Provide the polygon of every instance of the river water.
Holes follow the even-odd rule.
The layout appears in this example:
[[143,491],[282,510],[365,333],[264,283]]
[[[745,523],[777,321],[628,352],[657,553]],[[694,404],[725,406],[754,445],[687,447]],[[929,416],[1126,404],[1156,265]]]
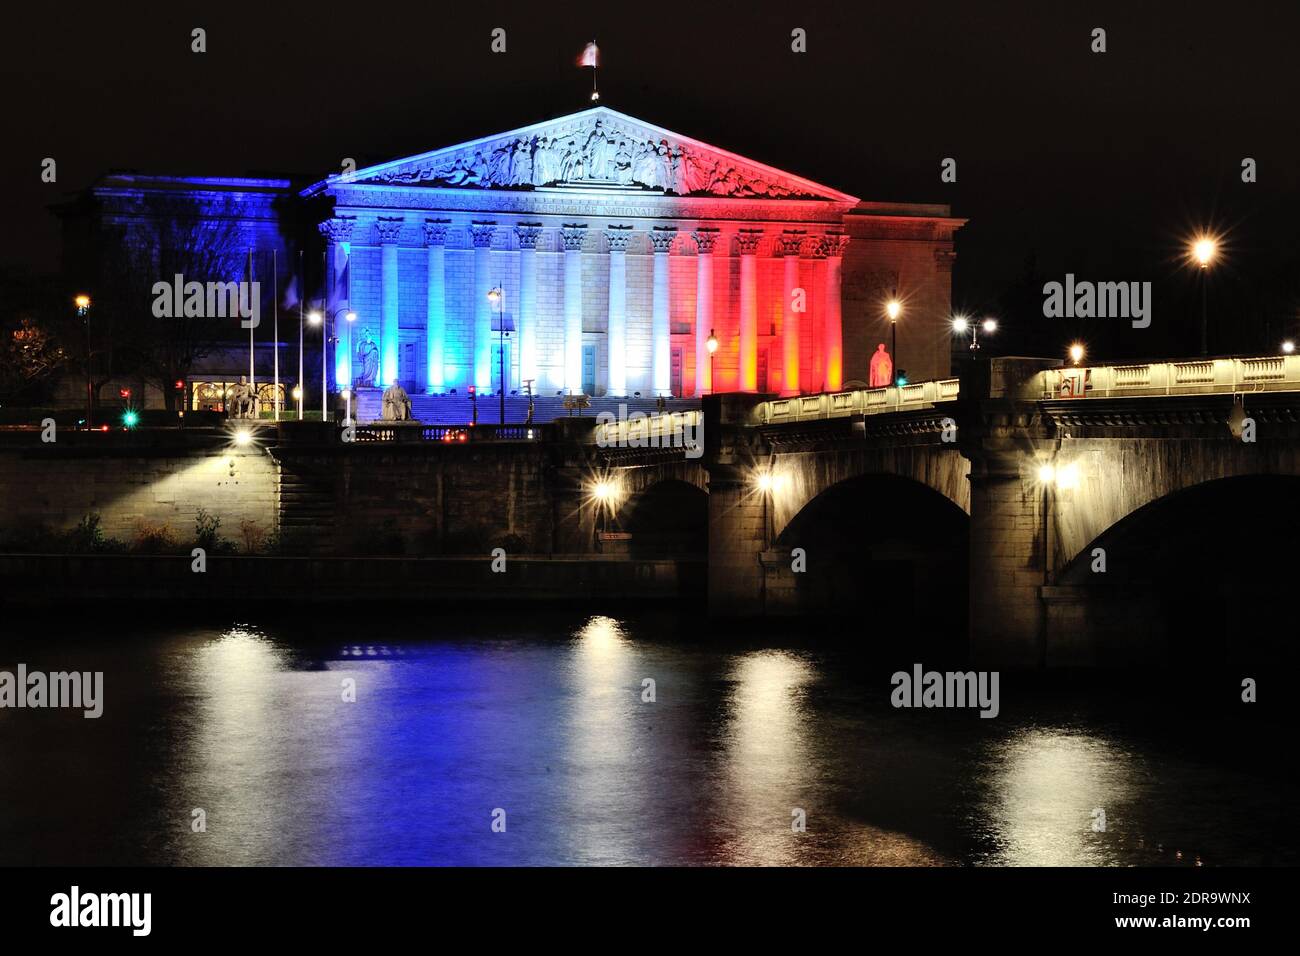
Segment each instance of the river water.
[[835,642],[789,636],[706,638],[708,622],[690,615],[611,616],[582,611],[464,617],[377,609],[363,618],[318,617],[117,626],[87,617],[55,636],[37,622],[10,629],[0,641],[0,669],[103,671],[104,716],[90,721],[76,711],[0,709],[0,864],[566,865],[571,864],[902,865],[1214,865],[1297,863],[1288,733],[1231,699],[1211,707],[1172,677],[1127,678],[1121,686],[1095,679],[1002,674],[1000,714],[989,720],[969,711],[891,708],[889,668],[867,663]]

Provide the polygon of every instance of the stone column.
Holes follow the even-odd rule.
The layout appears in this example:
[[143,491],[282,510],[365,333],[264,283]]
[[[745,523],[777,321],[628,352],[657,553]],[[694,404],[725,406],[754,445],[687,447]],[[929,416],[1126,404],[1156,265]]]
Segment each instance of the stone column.
[[492,240],[497,227],[495,223],[477,222],[470,225],[470,233],[474,248],[472,313],[474,317],[470,353],[473,358],[471,381],[482,395],[491,389],[491,315],[492,307],[487,295],[494,286],[490,256]]
[[826,261],[824,322],[823,323],[824,389],[832,392],[841,390],[843,383],[843,359],[841,305],[841,294],[842,254],[849,241],[849,237],[844,235],[827,235],[822,242]]
[[677,233],[676,228],[664,227],[655,227],[650,236],[653,252],[652,319],[652,384],[655,397],[666,397],[671,395],[671,336],[670,313],[670,250]]
[[713,253],[719,234],[717,229],[702,228],[692,234],[697,246],[696,359],[695,394],[697,398],[713,390],[710,356],[707,346],[707,341],[713,329]]
[[399,298],[398,245],[402,224],[402,218],[377,219],[376,228],[381,249],[381,318],[379,347],[380,361],[379,386],[386,387],[397,381],[399,344]]
[[582,246],[587,228],[585,224],[571,224],[562,226],[562,237],[564,245],[564,312],[565,316],[564,353],[564,390],[569,394],[579,394],[582,390]]
[[335,346],[333,373],[336,387],[349,387],[352,382],[352,359],[347,325],[337,287],[348,258],[355,219],[351,218],[334,218],[318,224],[318,231],[326,239],[325,272],[325,307],[324,328],[332,330]]
[[756,251],[763,232],[759,229],[741,229],[738,235],[738,246],[741,258],[740,271],[739,363],[739,391],[752,393],[757,391],[757,367],[758,319]]
[[[801,231],[787,230],[778,241],[784,264],[784,297],[782,307],[782,395],[797,395],[800,390],[800,312],[795,309],[795,293],[799,286],[799,252],[804,237]],[[801,297],[806,301],[806,295]]]
[[620,226],[610,225],[606,231],[609,253],[607,347],[608,352],[607,393],[612,396],[623,397],[627,395],[626,353],[627,349],[626,320],[626,249],[631,236],[632,226]]
[[517,327],[516,331],[520,344],[520,377],[521,383],[531,380],[534,395],[538,390],[537,373],[536,318],[537,262],[536,247],[543,230],[541,224],[521,224],[514,227],[519,243],[519,285],[516,311]]
[[[809,392],[823,391],[825,383],[824,346],[825,342],[824,327],[821,335],[817,334],[817,317],[810,310],[805,316],[802,333],[809,338],[811,346],[810,381],[802,382],[803,390]],[[824,259],[824,248],[820,237],[809,237],[804,242],[802,248],[802,257],[808,260],[808,266],[802,267],[803,279],[803,286],[806,292],[814,282],[817,262]],[[811,295],[806,300],[811,307]]]
[[440,394],[445,391],[444,370],[444,347],[446,332],[445,265],[445,242],[447,231],[447,220],[427,220],[424,224],[424,234],[427,253],[426,346],[426,374],[425,391],[430,394]]

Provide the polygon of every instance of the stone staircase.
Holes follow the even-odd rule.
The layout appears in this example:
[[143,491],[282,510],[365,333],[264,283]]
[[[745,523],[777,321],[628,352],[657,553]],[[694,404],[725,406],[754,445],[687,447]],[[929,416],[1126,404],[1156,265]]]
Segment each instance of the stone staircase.
[[279,529],[281,537],[291,549],[315,553],[329,552],[332,547],[335,527],[333,490],[326,479],[310,474],[304,469],[297,468],[292,461],[285,461],[280,465],[278,484]]

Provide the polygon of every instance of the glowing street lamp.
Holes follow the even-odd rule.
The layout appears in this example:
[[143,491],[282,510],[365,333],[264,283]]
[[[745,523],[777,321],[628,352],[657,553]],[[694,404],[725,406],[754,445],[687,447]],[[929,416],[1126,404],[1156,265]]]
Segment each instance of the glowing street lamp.
[[899,367],[896,337],[897,321],[902,309],[900,301],[896,297],[890,299],[886,305],[886,313],[891,325],[891,354],[893,362],[893,374],[894,384],[898,385],[899,373]]
[[1069,346],[1068,354],[1074,366],[1078,366],[1085,356],[1086,352],[1084,345],[1082,343],[1076,342]]
[[953,318],[951,325],[954,332],[958,334],[971,333],[971,342],[969,349],[973,351],[979,350],[978,337],[979,331],[983,330],[986,334],[991,334],[997,330],[998,324],[996,320],[990,317],[978,323],[973,323],[965,316],[960,315]]
[[1281,346],[1281,351],[1285,354],[1289,355],[1295,352],[1295,343],[1291,340],[1285,340]]
[[1208,320],[1207,297],[1209,267],[1216,261],[1218,254],[1218,241],[1213,237],[1203,234],[1193,240],[1189,250],[1190,258],[1199,267],[1201,274],[1202,298],[1202,309],[1200,335],[1200,352],[1202,356],[1208,355]]
[[718,348],[719,343],[714,331],[711,329],[706,345],[710,358],[710,392],[716,394],[715,367],[715,354]]
[[87,403],[86,428],[91,429],[93,409],[93,390],[91,364],[92,355],[90,317],[91,297],[83,293],[77,295],[74,299],[77,315],[86,320],[86,359]]
[[500,396],[499,403],[499,424],[503,426],[505,422],[505,391],[507,382],[505,368],[504,337],[505,333],[504,306],[504,289],[499,285],[488,291],[487,296],[490,304],[498,313],[499,355],[500,384],[499,389]]

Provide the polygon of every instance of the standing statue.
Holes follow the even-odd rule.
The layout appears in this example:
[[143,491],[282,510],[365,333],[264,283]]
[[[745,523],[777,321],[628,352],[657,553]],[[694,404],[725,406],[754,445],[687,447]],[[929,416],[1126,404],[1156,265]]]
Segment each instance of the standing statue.
[[378,377],[379,353],[378,347],[370,331],[367,329],[357,350],[356,363],[359,371],[356,377],[356,385],[374,387]]
[[870,361],[869,368],[869,387],[874,388],[883,388],[892,384],[893,376],[893,365],[892,358],[886,350],[884,344],[880,343]]
[[386,421],[408,421],[412,419],[411,401],[408,394],[399,383],[394,382],[382,394],[382,418]]

